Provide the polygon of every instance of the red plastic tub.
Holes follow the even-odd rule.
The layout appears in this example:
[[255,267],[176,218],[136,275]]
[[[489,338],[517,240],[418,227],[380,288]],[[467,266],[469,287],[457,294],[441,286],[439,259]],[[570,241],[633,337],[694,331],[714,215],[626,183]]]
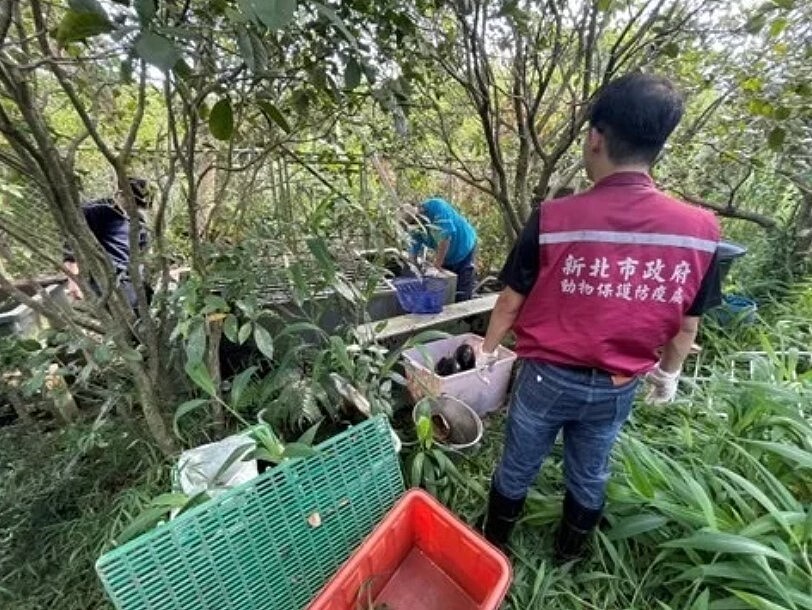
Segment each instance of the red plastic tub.
[[511,580],[511,565],[504,555],[463,523],[425,491],[415,488],[406,493],[348,561],[338,571],[308,608],[317,610],[497,610],[504,598]]

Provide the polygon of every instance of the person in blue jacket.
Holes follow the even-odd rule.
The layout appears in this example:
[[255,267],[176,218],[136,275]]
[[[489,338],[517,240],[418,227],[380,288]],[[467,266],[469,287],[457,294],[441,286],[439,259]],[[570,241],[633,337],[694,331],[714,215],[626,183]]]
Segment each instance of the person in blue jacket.
[[[134,311],[137,309],[137,294],[128,273],[131,255],[129,233],[131,220],[124,209],[123,194],[117,193],[114,197],[93,201],[82,205],[82,211],[86,221],[93,234],[106,253],[115,271],[117,283],[123,291]],[[141,178],[129,178],[128,180],[139,214],[137,220],[139,227],[139,235],[138,246],[141,251],[146,250],[148,241],[144,215],[151,205],[150,189],[147,181]],[[79,273],[78,264],[71,248],[66,243],[64,251],[63,260],[67,269],[75,274]],[[68,295],[75,299],[81,299],[83,296],[79,287],[73,281],[69,281]],[[91,286],[96,292],[100,292],[96,280],[91,280]],[[151,297],[151,289],[147,287],[147,299]]]
[[448,202],[440,198],[431,198],[421,204],[418,211],[426,220],[425,225],[412,233],[412,256],[419,254],[424,247],[434,251],[433,263],[435,267],[451,271],[457,275],[457,283],[456,302],[472,299],[475,281],[475,258],[477,242],[477,234],[472,225]]

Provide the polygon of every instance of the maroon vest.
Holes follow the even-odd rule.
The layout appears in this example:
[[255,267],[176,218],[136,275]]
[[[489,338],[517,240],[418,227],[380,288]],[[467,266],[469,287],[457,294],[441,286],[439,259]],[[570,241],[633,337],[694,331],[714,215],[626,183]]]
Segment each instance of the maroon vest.
[[678,333],[683,317],[692,304],[710,264],[720,236],[719,225],[713,213],[682,203],[657,190],[649,176],[641,173],[627,172],[610,175],[585,193],[543,203],[540,214],[540,274],[515,323],[518,356],[566,365],[595,367],[618,375],[634,376],[650,370],[658,361],[657,350]]

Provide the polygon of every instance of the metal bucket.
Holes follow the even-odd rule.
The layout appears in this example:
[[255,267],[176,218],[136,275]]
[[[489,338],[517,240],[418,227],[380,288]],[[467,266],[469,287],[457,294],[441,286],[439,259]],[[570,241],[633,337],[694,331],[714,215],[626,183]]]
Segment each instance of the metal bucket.
[[[476,449],[482,438],[484,431],[482,420],[476,412],[464,402],[450,395],[441,395],[440,397],[427,399],[430,405],[432,418],[439,417],[448,424],[448,436],[444,439],[438,439],[435,434],[435,439],[438,443],[459,451],[472,451]],[[420,402],[413,409],[413,420],[416,424],[420,416]]]

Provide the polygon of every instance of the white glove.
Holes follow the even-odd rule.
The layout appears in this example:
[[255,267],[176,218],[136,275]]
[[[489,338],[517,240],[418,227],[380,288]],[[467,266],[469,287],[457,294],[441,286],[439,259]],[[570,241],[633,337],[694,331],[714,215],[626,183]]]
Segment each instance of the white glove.
[[662,370],[659,363],[644,377],[650,389],[646,396],[646,400],[649,404],[656,405],[662,405],[672,402],[676,396],[681,369],[671,373]]
[[476,369],[483,369],[492,367],[498,361],[498,348],[490,353],[483,350],[484,343],[480,343],[476,348],[475,352],[476,354]]

